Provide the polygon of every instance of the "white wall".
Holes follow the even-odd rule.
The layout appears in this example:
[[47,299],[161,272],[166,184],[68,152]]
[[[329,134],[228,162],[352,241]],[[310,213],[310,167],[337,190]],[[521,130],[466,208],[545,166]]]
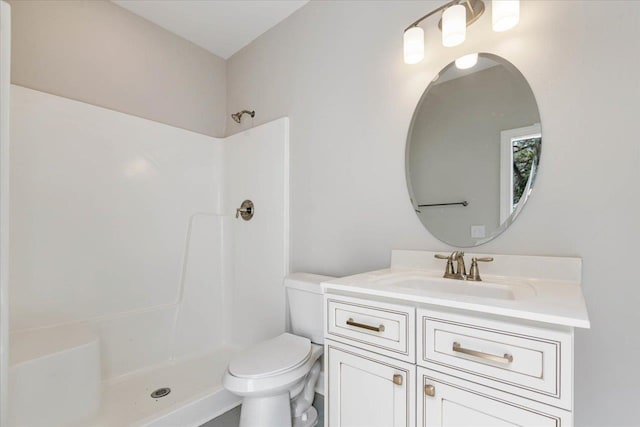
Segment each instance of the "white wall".
[[11,0],[13,22],[12,83],[100,106],[213,136],[224,136],[226,101],[225,60],[109,1],[44,0],[34,1]]
[[[544,133],[544,148],[535,192],[517,221],[502,236],[478,248],[476,252],[576,256],[584,258],[583,285],[593,328],[576,334],[576,425],[637,425],[637,385],[640,381],[637,362],[640,351],[640,337],[634,329],[640,322],[640,288],[635,267],[638,257],[640,203],[637,186],[640,181],[640,146],[634,137],[640,86],[637,79],[640,2],[584,1],[523,1],[520,26],[508,33],[493,33],[490,28],[490,10],[469,30],[467,42],[457,48],[442,48],[434,18],[426,23],[426,60],[412,67],[402,62],[402,30],[410,23],[443,2],[389,2],[343,1],[339,2],[311,2],[228,60],[227,111],[236,111],[249,105],[256,110],[255,124],[286,115],[291,119],[292,270],[342,275],[388,266],[391,248],[451,250],[425,230],[410,206],[404,178],[404,145],[412,113],[424,89],[440,69],[460,55],[476,51],[495,53],[512,62],[527,78],[538,101]],[[228,134],[250,126],[249,122],[238,125],[227,119]]]

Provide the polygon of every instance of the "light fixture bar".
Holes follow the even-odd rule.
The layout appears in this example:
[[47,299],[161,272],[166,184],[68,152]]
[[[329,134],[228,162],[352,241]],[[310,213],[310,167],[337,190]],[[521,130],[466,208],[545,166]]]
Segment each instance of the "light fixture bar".
[[[452,0],[447,3],[433,10],[414,22],[404,30],[404,62],[407,64],[415,64],[422,61],[424,57],[424,31],[418,26],[421,22],[437,13],[442,11],[442,16],[438,24],[439,27],[442,32],[442,42],[444,46],[449,47],[455,46],[461,44],[466,37],[466,27],[478,20],[485,10],[485,6],[483,0]],[[443,29],[443,20],[445,20],[446,24]]]
[[[420,18],[407,27],[405,31],[420,24],[421,22],[437,13],[455,5],[461,5],[465,6],[467,13],[466,17],[467,21],[466,25],[468,26],[478,20],[485,10],[484,2],[481,0],[453,0],[433,10]],[[440,19],[438,26],[442,30],[442,23]]]
[[461,0],[453,0],[433,10],[420,18],[407,27],[405,30],[406,31],[414,27],[418,26],[421,22],[439,12],[453,5],[455,5],[461,3]]

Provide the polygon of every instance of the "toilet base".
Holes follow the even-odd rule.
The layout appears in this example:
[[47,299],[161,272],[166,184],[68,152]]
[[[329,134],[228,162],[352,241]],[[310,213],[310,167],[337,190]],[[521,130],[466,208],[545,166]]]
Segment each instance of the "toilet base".
[[245,397],[242,403],[239,427],[291,427],[292,425],[289,392],[271,396],[251,397]]
[[315,427],[318,423],[318,413],[315,407],[311,406],[304,412],[301,416],[293,418],[293,427]]

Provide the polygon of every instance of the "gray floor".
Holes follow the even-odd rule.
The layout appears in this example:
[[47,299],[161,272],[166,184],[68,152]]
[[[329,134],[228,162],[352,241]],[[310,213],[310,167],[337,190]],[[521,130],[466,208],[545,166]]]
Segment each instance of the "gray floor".
[[[239,427],[240,411],[240,406],[233,409],[214,419],[209,421],[200,427]],[[322,395],[316,394],[314,400],[313,406],[318,410],[319,418],[317,426],[321,427],[324,426],[324,398]]]
[[240,411],[240,406],[239,406],[229,411],[214,419],[209,421],[200,427],[239,427]]

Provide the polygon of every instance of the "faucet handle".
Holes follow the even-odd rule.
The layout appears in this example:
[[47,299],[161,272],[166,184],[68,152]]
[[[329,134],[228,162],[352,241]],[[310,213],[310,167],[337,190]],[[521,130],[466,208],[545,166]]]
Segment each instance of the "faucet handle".
[[466,280],[473,281],[482,281],[479,273],[478,262],[491,262],[495,259],[492,257],[482,257],[478,258],[473,256],[472,262],[469,273]]
[[435,254],[434,257],[438,259],[446,259],[447,261],[445,272],[443,276],[445,278],[455,278],[456,276],[454,272],[453,261],[453,254],[449,255]]

